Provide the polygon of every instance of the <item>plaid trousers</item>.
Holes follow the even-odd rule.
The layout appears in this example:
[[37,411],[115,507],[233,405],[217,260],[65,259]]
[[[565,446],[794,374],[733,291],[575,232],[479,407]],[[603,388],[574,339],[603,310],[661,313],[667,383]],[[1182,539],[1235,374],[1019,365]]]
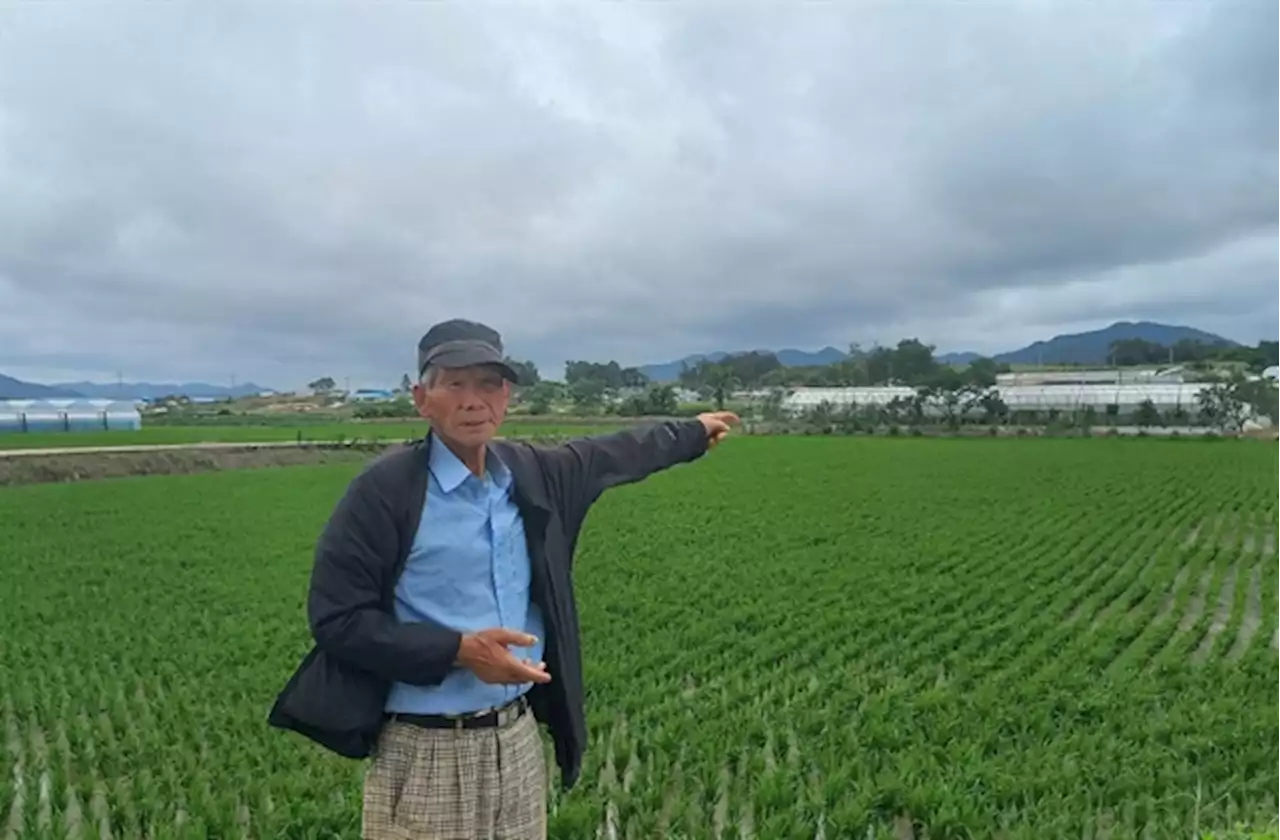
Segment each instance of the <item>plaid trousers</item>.
[[545,840],[547,768],[538,725],[531,711],[527,712],[502,727],[455,730],[424,728],[392,720],[383,729],[375,756],[364,781],[362,827],[362,840]]

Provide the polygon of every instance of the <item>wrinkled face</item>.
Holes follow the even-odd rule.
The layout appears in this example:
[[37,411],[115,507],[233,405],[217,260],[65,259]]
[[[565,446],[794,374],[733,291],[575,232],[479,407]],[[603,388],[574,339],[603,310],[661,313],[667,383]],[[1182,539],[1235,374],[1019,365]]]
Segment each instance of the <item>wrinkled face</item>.
[[420,415],[429,420],[436,434],[465,447],[481,447],[493,438],[505,417],[510,395],[510,385],[497,369],[485,365],[467,368],[429,370],[427,379],[414,387],[414,400]]

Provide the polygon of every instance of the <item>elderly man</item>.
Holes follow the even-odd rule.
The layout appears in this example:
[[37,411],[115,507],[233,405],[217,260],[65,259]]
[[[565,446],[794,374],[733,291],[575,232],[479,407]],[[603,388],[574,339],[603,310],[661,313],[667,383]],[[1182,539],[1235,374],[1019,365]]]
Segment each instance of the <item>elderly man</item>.
[[604,491],[699,457],[723,438],[738,418],[727,411],[544,447],[493,439],[506,413],[515,372],[505,363],[500,334],[483,324],[454,319],[433,326],[419,342],[415,404],[431,428],[424,440],[381,456],[353,480],[318,539],[307,609],[316,644],[278,697],[269,720],[351,758],[375,756],[364,783],[363,837],[367,839],[545,838],[546,771],[538,722],[548,727],[565,789],[577,781],[586,740],[579,630],[571,574],[574,549],[588,510]]

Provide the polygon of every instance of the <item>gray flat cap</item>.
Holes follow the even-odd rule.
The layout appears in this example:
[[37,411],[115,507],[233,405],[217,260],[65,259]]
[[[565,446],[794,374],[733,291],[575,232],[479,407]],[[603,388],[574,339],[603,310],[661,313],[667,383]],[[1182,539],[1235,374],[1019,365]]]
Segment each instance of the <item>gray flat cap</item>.
[[452,319],[433,325],[418,343],[418,372],[420,377],[429,365],[445,368],[459,368],[483,365],[491,365],[497,367],[505,378],[519,385],[519,379],[515,370],[505,362],[501,336],[497,331],[483,324],[462,319]]

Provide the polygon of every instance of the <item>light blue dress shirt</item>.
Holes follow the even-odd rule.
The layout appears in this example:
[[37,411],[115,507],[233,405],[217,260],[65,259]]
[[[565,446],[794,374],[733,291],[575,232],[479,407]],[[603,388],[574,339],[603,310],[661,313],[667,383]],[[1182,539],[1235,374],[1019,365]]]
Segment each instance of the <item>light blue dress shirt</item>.
[[[515,656],[541,662],[543,654],[543,621],[539,609],[531,600],[531,570],[522,518],[512,496],[512,475],[492,451],[487,452],[485,478],[476,477],[446,446],[433,436],[428,457],[428,487],[421,521],[395,593],[395,614],[403,623],[430,619],[463,633],[499,626],[529,633],[539,640],[531,648],[510,647]],[[467,669],[457,668],[437,687],[393,683],[386,705],[387,711],[416,714],[467,714],[506,704],[527,691],[532,685],[485,684]]]

